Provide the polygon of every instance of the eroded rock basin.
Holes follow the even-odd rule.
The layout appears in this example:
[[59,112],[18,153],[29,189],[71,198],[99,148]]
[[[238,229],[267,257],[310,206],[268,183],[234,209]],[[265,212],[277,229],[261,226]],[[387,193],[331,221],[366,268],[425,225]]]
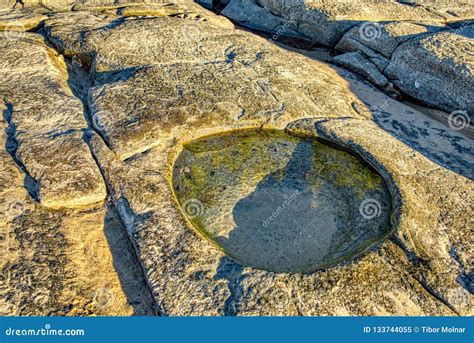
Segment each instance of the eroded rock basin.
[[367,164],[348,152],[334,148],[312,138],[294,136],[279,131],[259,130],[244,130],[206,137],[186,144],[175,164],[173,174],[173,184],[176,195],[185,215],[199,232],[213,241],[228,254],[243,265],[276,272],[310,272],[350,260],[387,236],[390,229],[389,220],[391,207],[389,194],[382,178]]

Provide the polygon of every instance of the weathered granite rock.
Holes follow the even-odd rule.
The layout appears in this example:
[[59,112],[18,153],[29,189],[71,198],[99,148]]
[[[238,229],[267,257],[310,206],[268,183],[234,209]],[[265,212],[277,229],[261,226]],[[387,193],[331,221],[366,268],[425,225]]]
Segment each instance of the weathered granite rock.
[[[281,0],[250,0],[244,3],[240,0],[231,0],[222,13],[242,25],[273,33],[277,41],[288,27],[288,35],[294,35],[294,31],[316,43],[332,47],[343,52],[355,52],[363,54],[368,60],[362,60],[360,55],[353,54],[338,57],[341,65],[362,75],[378,86],[386,83],[385,78],[392,79],[397,90],[390,87],[385,91],[397,98],[401,92],[422,101],[428,105],[450,112],[457,111],[473,112],[468,100],[448,100],[455,98],[465,98],[466,94],[455,91],[464,87],[459,84],[466,84],[466,93],[473,93],[469,86],[473,83],[469,76],[469,53],[463,51],[472,51],[472,35],[468,26],[474,16],[474,5],[469,3],[454,3],[450,1],[440,0],[435,2],[421,1],[368,1],[363,4],[351,2],[338,2],[328,3],[310,0],[287,1]],[[402,44],[406,46],[391,58],[394,51]],[[452,34],[446,33],[433,34],[438,31],[451,29]],[[439,81],[451,84],[438,88]],[[256,20],[256,16],[264,16],[266,20]],[[408,66],[409,62],[419,67]],[[444,93],[445,86],[451,89]],[[427,68],[435,71],[425,72]],[[258,28],[255,23],[261,23]]]
[[386,77],[376,68],[377,67],[361,54],[357,52],[351,52],[345,54],[339,55],[334,58],[334,62],[347,68],[363,76],[370,81],[376,85],[380,87],[384,87],[388,85],[388,81]]
[[33,178],[38,180],[39,190],[39,198],[43,206],[51,208],[74,207],[102,202],[105,198],[106,194],[105,184],[86,143],[84,141],[82,132],[64,133],[56,138],[49,139],[43,136],[20,138],[17,156],[25,166]]
[[386,75],[393,80],[394,84],[406,93],[426,103],[434,105],[449,112],[463,110],[471,114],[474,114],[474,99],[472,95],[474,91],[474,24],[459,29],[442,32],[414,39],[403,44],[396,49],[386,70]]
[[[148,21],[152,18],[131,18],[137,14],[127,12],[126,8],[121,11],[121,15],[84,12],[62,13],[53,14],[46,23],[44,29],[49,39],[59,51],[69,57],[74,57],[89,69],[94,60],[93,72],[104,73],[111,71],[143,65],[159,63],[158,61],[170,61],[176,56],[166,55],[167,51],[164,47],[166,43],[166,36],[160,37],[155,36],[157,29],[152,27],[153,21]],[[163,19],[164,23],[171,23],[168,29],[163,23],[160,34],[169,35],[176,35],[175,30],[178,29],[180,34],[178,38],[185,44],[189,44],[201,35],[199,22],[204,21],[215,27],[214,32],[216,36],[221,35],[219,31],[234,28],[233,24],[224,17],[219,17],[205,10],[199,11],[188,3],[183,4],[178,3],[173,6],[166,6],[170,4],[154,5],[152,10],[145,10],[153,17],[163,17],[172,16],[189,24],[177,27],[176,20]],[[105,49],[99,48],[107,36],[113,34],[115,37]],[[207,53],[199,49],[199,53],[204,54]],[[129,7],[135,10],[137,6]]]
[[[110,315],[151,314],[152,305],[150,296],[139,274],[139,267],[127,238],[123,236],[124,228],[116,221],[112,210],[107,210],[103,207],[91,207],[76,211],[49,211],[39,204],[35,203],[28,192],[29,178],[16,164],[13,157],[3,148],[0,152],[0,210],[2,214],[0,221],[0,315]],[[0,146],[6,146],[9,139],[6,134],[7,123],[1,120]],[[122,268],[117,275],[113,267]],[[123,269],[123,263],[127,260],[127,270]],[[132,302],[133,307],[127,302]]]
[[[225,50],[205,50],[221,54],[220,59],[212,63],[183,63],[145,69],[135,73],[129,80],[97,87],[92,90],[90,100],[98,129],[103,131],[108,142],[122,159],[147,150],[154,145],[161,144],[165,138],[175,134],[174,129],[177,123],[185,125],[180,130],[186,131],[195,126],[195,122],[205,121],[212,124],[216,129],[229,125],[236,128],[241,127],[258,126],[267,123],[271,126],[277,117],[287,121],[298,116],[310,116],[314,113],[330,116],[343,116],[349,113],[357,115],[350,104],[358,100],[343,91],[341,86],[333,81],[339,77],[334,72],[316,64],[307,64],[294,55],[295,69],[280,64],[277,49],[270,58],[263,54],[260,59],[254,62],[250,59],[257,58],[261,51],[256,50],[253,57],[243,55],[240,62],[238,55],[235,61],[225,62]],[[137,93],[137,89],[159,89],[159,93],[153,94],[149,92]],[[333,102],[329,104],[322,100],[328,93],[332,95]],[[152,98],[161,100],[154,106],[148,105]],[[301,88],[294,88],[294,84],[299,84]],[[319,87],[324,87],[324,95]],[[232,45],[238,49],[237,42]],[[226,37],[233,40],[238,37]],[[213,100],[218,95],[219,101]],[[241,43],[250,41],[242,39]],[[301,83],[306,77],[308,81]]]
[[474,4],[470,1],[463,0],[459,1],[443,0],[402,0],[398,2],[406,3],[412,5],[420,6],[434,13],[436,13],[446,18],[447,20],[454,21],[462,19],[470,19],[474,18]]
[[[113,266],[118,262],[122,263],[132,251],[130,246],[125,246],[128,250],[119,250],[119,243],[112,247],[113,257],[110,249],[110,236],[120,237],[124,229],[120,226],[113,228],[106,224],[106,211],[102,208],[94,208],[77,212],[68,212],[62,211],[50,212],[26,202],[15,218],[7,224],[0,225],[2,254],[0,260],[0,267],[2,271],[0,278],[0,315],[130,315],[134,313],[143,315],[152,314],[152,303],[146,288],[139,274],[133,271],[139,269],[137,262],[129,258],[127,262],[127,270],[122,270],[118,276]],[[129,243],[123,235],[118,241],[122,246]],[[123,285],[124,279],[129,284]]]
[[17,9],[42,8],[48,11],[53,10],[61,10],[70,9],[75,0],[22,0],[22,3],[17,3],[16,0],[0,0],[0,8],[13,9],[11,8]]
[[29,173],[39,183],[39,196],[42,204],[50,208],[73,207],[104,201],[106,195],[105,184],[84,140],[81,130],[88,127],[83,111],[83,105],[73,94],[67,83],[67,67],[62,57],[44,43],[42,37],[36,34],[20,33],[0,38],[0,47],[3,57],[0,63],[0,75],[2,79],[0,91],[5,107],[3,114],[9,125],[9,133],[11,142],[10,151],[19,159]]
[[274,0],[257,0],[258,4],[269,10],[275,15],[285,18],[296,25],[299,33],[313,40],[318,43],[329,46],[335,46],[345,33],[354,26],[366,22],[378,22],[411,20],[420,21],[428,23],[437,23],[445,21],[443,17],[433,13],[421,7],[413,7],[405,5],[395,1],[384,1],[378,2],[368,1],[363,4],[349,1],[345,2],[332,2],[326,3],[313,0],[300,0],[296,1]]
[[[333,116],[357,115],[351,104],[358,101],[342,88],[343,82],[332,69],[320,63],[308,61],[292,53],[292,66],[284,63],[287,53],[264,40],[245,33],[181,18],[155,18],[151,19],[129,19],[103,32],[91,30],[76,51],[84,51],[101,39],[107,37],[94,54],[93,72],[96,86],[90,91],[89,102],[94,124],[121,158],[126,158],[161,143],[164,136],[168,136],[176,123],[186,123],[191,127],[195,121],[213,122],[216,127],[230,125],[241,127],[260,125],[281,116],[286,121],[299,116],[325,115]],[[59,47],[76,45],[75,34],[69,34],[69,20],[61,23],[59,17],[54,17],[51,24],[46,21],[46,32],[51,32],[52,42],[61,41]],[[187,33],[170,42],[173,32]],[[148,42],[144,47],[135,46],[135,42]],[[330,103],[323,101],[327,96],[334,100]],[[149,105],[153,99],[159,99],[153,107]],[[219,101],[212,100],[219,93]]]
[[390,22],[385,24],[373,23],[366,23],[355,27],[348,31],[336,46],[336,49],[346,52],[357,51],[350,48],[355,45],[360,44],[364,46],[362,52],[366,53],[365,49],[369,49],[374,52],[383,55],[381,57],[390,58],[394,50],[402,43],[417,36],[437,32],[445,27],[439,23],[437,26],[411,22]]
[[[44,37],[60,52],[73,61],[66,65],[54,50],[46,48],[39,34],[23,33],[17,44],[25,48],[16,50],[7,44],[1,46],[9,63],[0,63],[0,73],[10,80],[0,91],[7,100],[0,102],[8,135],[2,141],[7,148],[0,156],[5,177],[0,177],[0,207],[8,213],[0,227],[5,238],[0,242],[9,252],[3,265],[0,312],[11,314],[127,314],[131,311],[125,300],[142,303],[136,313],[147,313],[149,298],[130,291],[145,287],[132,281],[140,278],[139,273],[125,276],[130,268],[136,273],[136,261],[117,261],[118,255],[133,258],[120,237],[117,241],[109,226],[123,229],[113,212],[98,204],[76,209],[51,211],[34,201],[38,191],[49,190],[53,202],[65,194],[40,185],[43,177],[59,182],[57,171],[68,170],[77,190],[69,193],[75,201],[87,198],[81,191],[92,186],[80,180],[83,176],[98,187],[97,161],[113,201],[129,235],[160,313],[169,315],[472,315],[472,273],[470,266],[472,220],[474,148],[472,141],[417,111],[386,96],[343,70],[279,48],[262,38],[232,28],[228,21],[206,11],[207,20],[200,20],[200,10],[186,9],[181,1],[169,13],[160,6],[100,4],[88,7],[74,7],[78,11],[50,14],[44,24]],[[347,149],[370,164],[386,183],[390,194],[390,234],[355,258],[345,258],[329,268],[307,273],[276,273],[239,264],[192,225],[188,205],[177,201],[172,176],[176,160],[191,141],[237,129],[285,130],[293,135],[303,135],[308,142],[319,137]],[[400,18],[421,15],[437,23],[439,17],[423,9],[388,2],[375,10],[375,3],[367,8],[395,19],[392,9],[403,9]],[[354,216],[368,214],[362,200],[355,197],[348,200]],[[354,6],[337,3],[327,8],[329,18],[334,8],[352,13]],[[249,173],[252,180],[241,179],[241,188],[252,186],[263,175]],[[325,37],[340,37],[347,30],[336,24]],[[45,113],[35,100],[29,102],[24,93],[46,100]],[[113,272],[102,229],[111,248],[117,275]],[[54,144],[69,146],[70,153],[55,153]],[[381,209],[373,202],[368,216],[381,215]],[[304,19],[313,23],[322,11],[316,10]],[[303,1],[278,3],[302,7]],[[93,242],[101,242],[96,249],[83,249]],[[199,174],[188,172],[184,164],[182,172],[197,178]],[[87,145],[81,135],[84,131],[91,138]],[[31,257],[38,253],[45,257],[39,262]],[[79,75],[87,70],[90,83]],[[111,298],[118,302],[116,308],[110,307]],[[32,121],[26,112],[37,113]],[[269,9],[278,15],[278,7]],[[303,31],[312,33],[303,23]],[[354,188],[349,178],[348,189]]]
[[[220,63],[234,70],[232,85],[241,84],[240,75],[251,76],[255,69],[267,76],[279,99],[286,99],[279,82],[289,82],[296,73],[299,81],[323,77],[319,74],[304,72],[311,64],[316,63],[320,72],[325,66],[308,60],[301,61],[293,54],[290,61],[298,61],[298,65],[283,74],[273,74],[279,64],[272,57],[288,62],[290,54],[271,47],[266,43],[253,44],[255,52],[264,50],[263,58],[248,63],[251,47],[244,49],[243,59],[239,61],[239,53],[229,61],[219,60],[210,66],[180,59],[179,63],[173,65],[164,60],[159,67],[152,66],[129,74],[124,72],[115,78],[118,82],[103,84],[93,91],[90,101],[99,117],[107,118],[106,113],[123,113],[124,120],[141,108],[151,118],[164,118],[154,124],[139,125],[135,135],[124,132],[121,125],[105,120],[98,127],[105,128],[105,134],[114,133],[109,149],[98,135],[92,139],[93,151],[104,171],[115,202],[134,242],[161,311],[169,315],[204,314],[368,314],[421,313],[428,314],[469,313],[471,296],[462,283],[452,282],[464,272],[445,250],[441,250],[440,255],[431,255],[440,263],[438,272],[432,273],[417,265],[418,261],[400,247],[397,235],[393,236],[394,243],[387,241],[378,249],[352,263],[307,275],[278,274],[242,267],[231,260],[198,233],[194,232],[177,205],[169,182],[173,163],[185,143],[205,135],[237,128],[256,127],[282,128],[295,119],[307,117],[302,108],[290,113],[290,106],[297,106],[289,100],[284,112],[276,116],[264,109],[270,104],[274,109],[276,104],[269,98],[252,95],[254,108],[244,102],[249,97],[236,98],[246,110],[243,116],[233,97],[229,97],[223,110],[237,109],[220,117],[209,113],[221,113],[210,105],[226,97],[227,71],[220,69]],[[379,148],[387,145],[397,147],[380,157],[415,167],[410,160],[414,154],[426,164],[421,171],[443,169],[441,160],[432,161],[398,140],[370,120],[371,116],[357,101],[353,104],[367,120],[362,120],[360,115],[350,109],[344,113],[360,119],[349,122],[365,127]],[[459,186],[452,196],[469,204],[471,192],[463,192],[463,186],[472,187],[471,181],[448,171],[446,175],[447,184],[459,182]],[[140,88],[158,93],[146,96],[174,102],[164,110],[146,107],[150,100],[144,100],[130,107],[129,102],[141,97]],[[417,199],[411,198],[405,199],[394,187],[392,197],[394,204],[394,227],[401,225],[396,214]],[[447,223],[449,232],[464,232],[460,236],[468,234],[467,222]],[[355,276],[366,274],[366,268],[384,271],[368,283]],[[320,108],[315,115],[326,118],[328,126],[335,114]],[[322,280],[338,280],[339,288],[330,293]],[[448,240],[461,252],[467,247],[448,234]],[[253,42],[252,38],[243,33],[240,37],[233,36],[235,46],[242,40]],[[370,161],[375,147],[367,146],[368,152],[358,152]],[[175,47],[185,58],[187,49],[194,49],[193,45]],[[420,219],[416,224],[428,233],[431,228]],[[448,267],[450,271],[434,282],[443,267]],[[208,108],[215,109],[201,118],[197,114]],[[265,123],[256,119],[264,115],[273,118]],[[128,142],[133,142],[134,147],[126,153],[122,146],[127,148]],[[120,98],[135,91],[135,95],[121,102]],[[376,168],[390,178],[381,166],[374,162]],[[206,74],[206,87],[197,87],[204,78]],[[402,282],[397,275],[412,275]],[[432,299],[437,306],[427,305],[426,299]],[[306,129],[302,132],[316,134],[314,129]],[[167,85],[167,80],[178,80],[176,84]],[[215,79],[220,90],[214,90],[214,83]],[[345,98],[343,89],[337,98]],[[188,82],[179,81],[186,74]],[[391,281],[389,288],[383,279]],[[424,277],[434,278],[426,283]],[[455,149],[449,141],[449,149]],[[458,135],[455,140],[463,141]],[[158,21],[153,27],[159,27]]]
[[[417,267],[417,259],[411,263],[405,260],[405,252],[397,246],[388,242],[362,259],[347,265],[307,275],[275,274],[242,267],[230,260],[222,253],[188,227],[175,203],[168,181],[159,172],[161,168],[165,176],[168,168],[165,156],[169,154],[158,153],[162,149],[154,149],[148,153],[126,163],[119,161],[96,135],[93,140],[94,151],[103,166],[119,208],[137,245],[138,250],[154,289],[161,311],[170,315],[203,314],[264,314],[393,314],[450,313],[449,307],[460,313],[469,313],[472,296],[454,280],[464,272],[450,256],[448,251],[441,249],[439,253],[443,260],[438,260],[439,268],[448,267],[449,272],[441,271],[443,281],[426,287],[433,287],[448,307],[443,310],[444,304],[436,310],[428,303],[432,297],[425,290],[424,275],[433,276],[437,274]],[[394,144],[394,152],[385,155],[393,161],[399,153],[407,159],[396,163],[408,163],[414,153],[418,158],[408,166],[415,169],[420,160],[432,167],[422,171],[440,168],[422,156],[395,139],[368,121],[360,121],[360,125],[371,125],[370,135],[383,134],[381,138],[373,138],[380,146],[387,147],[387,140]],[[460,199],[449,211],[460,205],[467,211],[472,192],[464,192],[465,187],[472,187],[472,182],[448,172],[449,177],[460,180],[460,188],[451,195]],[[461,252],[469,246],[453,237],[462,237],[468,234],[469,228],[464,221],[467,217],[463,219],[449,229],[452,233],[460,231],[454,236],[445,238]],[[434,218],[424,224],[424,217],[416,221],[417,228],[429,236]],[[418,204],[415,197],[406,200],[395,197],[396,210],[401,203],[409,207]],[[433,247],[446,241],[428,240]],[[167,149],[180,149],[179,144]],[[360,128],[361,136],[367,132]],[[415,295],[407,289],[417,290]],[[413,272],[416,278],[408,277]],[[401,279],[408,284],[400,284]]]
[[[89,8],[96,9],[100,8],[103,9],[111,9],[129,6],[140,5],[145,5],[142,3],[159,3],[163,4],[162,0],[103,0],[29,0],[22,0],[22,4],[18,2],[15,6],[16,0],[0,0],[0,8],[15,9],[20,9],[41,8],[50,11],[80,10]],[[188,2],[185,0],[181,1],[184,2]],[[180,0],[176,1],[180,3]]]
[[438,165],[470,179],[474,180],[473,140],[465,136],[463,131],[452,130],[449,126],[449,121],[439,122],[440,117],[435,117],[436,121],[426,115],[419,108],[420,106],[407,105],[380,93],[376,88],[369,86],[354,74],[344,70],[339,70],[340,75],[348,81],[351,89],[366,106],[370,109],[371,113],[368,118],[376,122],[379,127],[393,136],[400,141],[414,149]]
[[[137,166],[152,162],[143,159],[137,160],[136,167],[118,160],[96,135],[93,140],[94,152],[102,163],[120,210],[128,225],[129,231],[134,240],[161,311],[168,315],[233,315],[237,314],[248,315],[389,314],[399,313],[408,314],[450,314],[451,310],[433,299],[408,272],[409,264],[400,248],[389,242],[357,262],[308,275],[300,274],[278,274],[241,267],[202,237],[191,230],[173,200],[174,196],[167,180],[157,172],[150,172]],[[117,175],[128,175],[126,182]]]
[[[0,6],[0,30],[5,31],[27,31],[35,28],[39,25],[41,21],[47,19],[45,12],[47,11],[39,9],[33,10],[28,9],[22,10],[2,9]],[[2,31],[2,35],[7,35],[8,33]]]
[[[473,82],[472,77],[472,61],[473,41],[472,25],[449,30],[440,26],[429,26],[413,23],[395,22],[381,25],[372,23],[372,32],[364,32],[364,25],[355,27],[345,34],[335,48],[341,51],[359,52],[367,57],[383,73],[403,92],[431,106],[437,107],[449,112],[462,111],[473,112],[469,94],[473,92],[470,86]],[[335,58],[335,60],[342,59],[344,63],[340,64],[362,75],[375,84],[378,85],[371,72],[374,68],[365,62],[364,72],[360,72],[362,63],[348,63],[346,54]]]
[[[365,121],[356,125],[352,120],[334,120],[317,125],[317,131],[333,141],[350,146],[357,151],[370,151],[370,156],[365,155],[374,165],[378,165],[382,173],[396,186],[401,202],[399,224],[395,239],[405,250],[414,263],[415,277],[430,291],[459,314],[466,315],[472,312],[472,287],[469,274],[470,247],[464,238],[469,236],[472,229],[473,200],[474,190],[472,181],[435,165],[413,149],[411,155],[403,144],[393,140],[388,144],[380,144],[377,134],[389,135],[380,131],[376,124]],[[400,150],[405,150],[404,158],[399,155]],[[397,159],[393,157],[397,151]]]
[[[0,152],[1,169],[0,178],[0,210],[2,214],[0,221],[0,225],[4,225],[12,221],[17,216],[21,214],[25,210],[25,206],[30,205],[27,200],[29,195],[26,190],[27,182],[25,176],[14,162],[9,154],[4,147],[9,143],[7,137],[4,133],[8,127],[5,121],[2,120],[0,128],[1,132],[0,139],[0,145],[2,149]],[[5,110],[4,104],[0,102],[0,110]],[[2,251],[2,255],[9,250],[4,247]],[[2,239],[6,239],[6,235],[2,235]]]
[[254,0],[236,0],[234,1],[230,1],[228,5],[221,11],[221,14],[246,27],[273,33],[276,35],[274,40],[278,40],[280,35],[289,36],[301,36],[297,31],[297,27],[296,23],[282,17],[274,15],[266,9],[257,4]]

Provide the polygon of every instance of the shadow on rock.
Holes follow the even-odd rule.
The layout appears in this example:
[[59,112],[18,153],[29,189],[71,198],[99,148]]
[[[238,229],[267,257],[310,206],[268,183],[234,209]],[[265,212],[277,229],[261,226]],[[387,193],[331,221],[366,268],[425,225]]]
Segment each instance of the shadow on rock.
[[154,302],[150,291],[146,284],[145,279],[133,246],[129,239],[127,232],[113,206],[109,205],[107,209],[107,213],[105,217],[104,228],[105,235],[113,258],[113,264],[116,271],[123,291],[127,299],[128,304],[133,308],[133,314],[141,316],[155,315]]
[[239,285],[242,279],[242,275],[243,267],[228,257],[225,256],[220,259],[220,263],[218,267],[216,275],[214,277],[215,280],[219,280],[222,279],[227,280],[227,285],[231,293],[224,305],[223,314],[227,316],[234,316],[238,314],[240,310],[240,305],[242,297],[242,287]]
[[228,253],[244,264],[267,270],[279,272],[309,272],[323,260],[339,227],[336,213],[339,207],[341,198],[337,195],[332,196],[336,190],[330,185],[324,185],[316,191],[309,183],[306,177],[312,166],[313,145],[311,141],[302,141],[296,147],[286,167],[269,174],[258,184],[254,191],[235,205],[233,212],[233,216],[236,226],[230,233],[228,238],[222,237],[217,237],[216,241],[224,247]]

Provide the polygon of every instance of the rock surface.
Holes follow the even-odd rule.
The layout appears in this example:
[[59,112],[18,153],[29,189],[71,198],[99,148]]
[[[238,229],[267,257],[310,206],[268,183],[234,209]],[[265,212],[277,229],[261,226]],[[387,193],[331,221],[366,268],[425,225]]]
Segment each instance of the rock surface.
[[334,60],[336,63],[349,69],[363,76],[370,81],[376,85],[380,87],[384,87],[388,85],[388,81],[386,77],[377,69],[377,67],[361,54],[358,52],[352,52],[344,54],[335,57]]
[[[107,39],[91,54],[95,55],[92,72],[95,76],[94,85],[90,91],[88,99],[95,127],[103,134],[108,143],[121,158],[126,158],[160,144],[176,130],[177,123],[193,128],[194,122],[205,121],[220,126],[229,125],[236,128],[260,125],[280,117],[286,122],[303,115],[344,116],[351,113],[358,116],[351,105],[358,100],[343,90],[343,80],[330,68],[322,64],[305,62],[303,58],[293,54],[292,68],[282,62],[286,52],[269,44],[263,39],[211,23],[206,25],[186,18],[159,17],[152,19],[139,19],[125,20],[116,27],[106,30]],[[59,48],[75,46],[77,36],[70,34],[71,30],[81,31],[77,24],[66,20],[62,22],[58,16],[45,23],[45,32],[51,32],[52,42],[60,41]],[[76,47],[77,55],[99,46],[95,42],[103,38],[104,33],[94,29],[87,34],[83,44]],[[169,37],[174,32],[183,32],[181,36],[170,42]],[[148,44],[141,48],[127,42],[144,42]],[[154,106],[148,105],[152,99],[160,99]],[[154,94],[145,90],[160,89],[159,93]],[[323,100],[330,96],[333,100],[330,104]],[[220,101],[214,101],[211,97],[218,96]]]
[[[471,139],[416,110],[389,97],[343,69],[277,46],[274,42],[234,28],[231,22],[186,0],[167,3],[55,2],[61,13],[29,1],[25,8],[5,19],[6,23],[31,13],[48,13],[34,32],[0,31],[0,73],[5,82],[0,85],[0,108],[4,114],[0,156],[0,205],[3,213],[1,228],[2,272],[0,313],[4,314],[117,315],[153,313],[154,306],[163,315],[473,315],[472,243],[469,239],[473,226],[474,180],[474,144]],[[346,149],[372,166],[379,181],[383,177],[390,199],[390,234],[359,256],[307,273],[280,273],[241,264],[227,255],[221,245],[195,229],[184,202],[179,203],[173,188],[173,171],[178,158],[195,140],[237,129],[285,130],[287,134],[303,136],[310,142],[317,138]],[[346,33],[346,41],[361,48],[345,50],[372,64],[382,76],[398,51],[412,42],[450,33],[452,29],[436,32],[453,17],[421,7],[412,7],[393,2],[369,5],[367,17],[352,5],[333,4],[323,10],[311,1],[309,13],[302,1],[261,1],[257,3],[285,20],[272,28],[290,28],[288,13],[298,14],[297,32],[308,37],[319,37],[334,47]],[[370,15],[381,21],[415,20],[415,24],[383,37],[390,44],[363,44],[348,30],[367,21]],[[235,186],[252,190],[267,172],[236,182]],[[363,198],[346,199],[357,221],[363,212]],[[468,67],[449,71],[468,79]],[[404,31],[425,35],[404,40]],[[180,168],[196,179],[188,162]],[[201,200],[204,212],[218,209]],[[375,215],[383,213],[375,201]],[[104,203],[107,192],[113,204]],[[240,192],[233,201],[243,200]]]
[[385,72],[401,90],[410,95],[425,102],[436,106],[449,112],[459,110],[474,115],[474,67],[474,24],[459,29],[442,32],[415,39],[405,43],[395,50]]
[[[273,34],[271,40],[277,41],[286,36],[298,35],[315,43],[335,48],[339,51],[354,54],[337,56],[335,62],[359,74],[394,97],[399,97],[399,92],[416,99],[429,106],[449,112],[463,111],[463,127],[472,126],[473,111],[471,101],[473,78],[472,46],[474,41],[471,24],[474,17],[474,6],[467,2],[456,3],[440,0],[435,2],[421,1],[395,1],[367,2],[362,6],[358,3],[345,2],[327,3],[309,0],[293,1],[271,0],[231,0],[221,13],[240,24],[252,28],[256,28]],[[386,87],[387,83],[386,79],[397,88]],[[264,20],[256,18],[264,16]]]
[[43,37],[37,34],[20,32],[4,37],[0,37],[0,48],[3,56],[0,66],[0,75],[3,81],[0,87],[5,108],[3,115],[8,124],[9,144],[7,148],[24,167],[30,176],[37,181],[39,189],[39,199],[43,206],[52,208],[71,207],[91,204],[103,201],[106,196],[105,185],[95,162],[82,136],[87,123],[83,113],[83,105],[73,94],[67,83],[67,68],[63,58],[45,44]]
[[[445,22],[445,18],[438,14],[433,13],[422,7],[413,7],[402,4],[396,1],[383,1],[375,3],[371,1],[366,1],[362,7],[360,3],[346,1],[324,3],[319,1],[311,0],[286,1],[282,0],[249,0],[249,18],[254,12],[254,6],[260,6],[269,11],[269,15],[282,18],[297,29],[298,33],[319,43],[328,46],[334,46],[348,30],[355,26],[368,21],[375,22],[400,21],[418,21],[433,24]],[[245,24],[244,16],[241,12],[239,23]],[[271,32],[271,26],[265,29]],[[230,0],[230,7],[235,0]]]
[[[152,301],[145,284],[132,266],[138,267],[138,263],[127,238],[123,236],[124,229],[121,223],[114,219],[114,212],[104,206],[94,206],[77,210],[63,210],[51,211],[36,203],[28,193],[29,177],[19,168],[6,150],[0,152],[0,209],[2,213],[0,225],[0,316],[23,315],[111,315],[152,314]],[[2,148],[7,144],[7,137],[4,133],[8,125],[1,120],[2,131],[0,141]],[[122,266],[126,260],[126,269]]]

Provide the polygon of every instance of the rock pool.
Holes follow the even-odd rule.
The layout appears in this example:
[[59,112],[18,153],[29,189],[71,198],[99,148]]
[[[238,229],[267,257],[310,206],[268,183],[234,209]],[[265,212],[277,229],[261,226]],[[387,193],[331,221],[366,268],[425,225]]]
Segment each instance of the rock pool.
[[262,130],[243,130],[205,137],[187,144],[175,163],[173,173],[173,187],[184,214],[198,231],[243,265],[276,272],[310,272],[350,260],[387,236],[390,229],[390,196],[382,178],[367,164],[348,152],[327,145],[313,138],[295,136],[280,131]]

